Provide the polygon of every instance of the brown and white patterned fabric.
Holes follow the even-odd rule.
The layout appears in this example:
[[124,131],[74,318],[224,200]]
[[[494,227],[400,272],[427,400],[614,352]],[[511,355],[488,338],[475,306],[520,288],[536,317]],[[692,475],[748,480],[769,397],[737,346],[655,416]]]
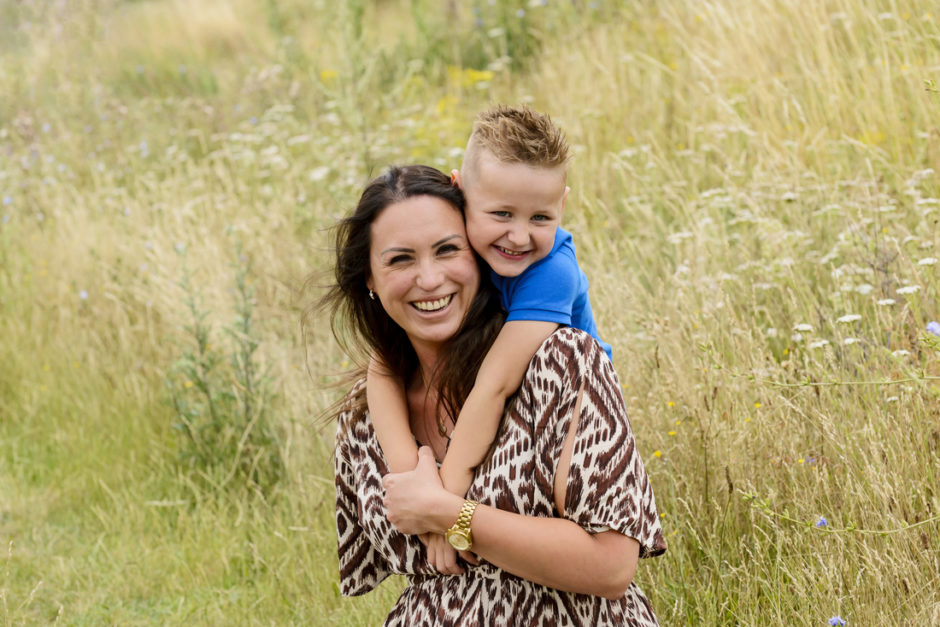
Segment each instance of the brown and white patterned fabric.
[[[467,496],[481,503],[528,516],[558,517],[553,498],[553,479],[579,389],[585,386],[567,486],[564,515],[592,533],[613,529],[639,541],[641,558],[657,556],[666,550],[651,486],[635,444],[616,373],[600,346],[585,332],[565,327],[549,337],[533,358],[518,394],[508,405],[492,456],[478,469]],[[365,391],[364,381],[354,386],[339,417],[335,455],[336,509],[341,593],[355,596],[369,591],[390,574],[404,574],[410,581],[386,620],[386,625],[658,625],[648,601],[634,582],[619,600],[559,591],[524,580],[481,560],[480,566],[466,565],[465,575],[439,577],[427,561],[424,547],[416,537],[401,534],[386,520],[381,479],[388,470],[366,410],[349,410]]]

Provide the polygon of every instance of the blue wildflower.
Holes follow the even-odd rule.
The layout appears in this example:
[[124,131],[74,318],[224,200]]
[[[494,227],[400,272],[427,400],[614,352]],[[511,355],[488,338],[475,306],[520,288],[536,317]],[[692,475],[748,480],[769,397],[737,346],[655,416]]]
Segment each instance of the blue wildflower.
[[79,298],[82,300],[87,300],[88,296],[88,292],[85,290],[81,290],[79,294]]
[[815,526],[819,528],[823,528],[827,527],[828,523],[827,519],[825,517],[821,516],[820,516],[818,520],[815,524]]
[[840,627],[846,625],[846,621],[839,615],[829,618],[828,624],[833,627]]
[[940,336],[940,324],[936,321],[930,321],[926,326],[926,330],[927,332],[936,336]]
[[258,119],[257,117],[253,116],[252,116],[249,121],[251,125],[257,125],[259,120]]
[[526,12],[525,11],[525,10],[521,8],[516,11],[516,15],[519,19],[520,18],[524,17]]
[[3,196],[2,204],[6,206],[12,204],[13,200],[14,199],[10,196],[7,195]]

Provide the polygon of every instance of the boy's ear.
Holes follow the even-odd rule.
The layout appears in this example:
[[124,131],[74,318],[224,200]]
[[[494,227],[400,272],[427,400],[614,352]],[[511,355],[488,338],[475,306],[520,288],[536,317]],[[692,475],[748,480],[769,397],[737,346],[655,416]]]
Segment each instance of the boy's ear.
[[566,186],[565,189],[562,199],[561,205],[561,209],[564,210],[566,199],[570,191],[570,187]]
[[451,183],[460,189],[462,189],[462,185],[460,173],[459,169],[453,169],[451,172]]

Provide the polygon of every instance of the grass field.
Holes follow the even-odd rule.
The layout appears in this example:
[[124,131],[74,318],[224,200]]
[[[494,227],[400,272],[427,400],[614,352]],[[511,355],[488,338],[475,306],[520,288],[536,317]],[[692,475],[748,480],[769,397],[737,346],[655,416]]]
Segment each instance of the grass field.
[[329,280],[329,226],[352,207],[364,183],[390,163],[427,163],[446,170],[457,165],[475,112],[494,102],[527,103],[552,115],[575,147],[565,224],[574,234],[603,338],[611,343],[640,449],[652,478],[670,549],[663,557],[641,563],[637,576],[663,624],[677,625],[917,625],[940,624],[940,340],[927,329],[940,315],[940,10],[931,0],[662,0],[658,2],[358,0],[148,0],[0,2],[0,620],[5,624],[379,624],[403,585],[393,580],[365,598],[342,599],[337,592],[330,425],[319,420],[344,390],[336,385],[362,356],[343,354],[320,313],[301,331],[301,316]]

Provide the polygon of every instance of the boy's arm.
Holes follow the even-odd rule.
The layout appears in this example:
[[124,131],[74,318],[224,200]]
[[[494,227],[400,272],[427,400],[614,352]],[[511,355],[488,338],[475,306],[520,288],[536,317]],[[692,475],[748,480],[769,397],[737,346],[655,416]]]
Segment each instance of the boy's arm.
[[444,487],[450,492],[463,496],[471,483],[474,469],[480,464],[495,438],[507,398],[519,387],[529,363],[540,346],[557,329],[558,324],[551,322],[520,320],[505,323],[481,365],[473,387],[460,412],[448,451],[440,468],[440,474]]
[[377,439],[387,461],[390,472],[403,472],[414,469],[417,463],[417,446],[410,429],[409,415],[405,392],[402,382],[390,374],[382,361],[372,355],[367,372],[366,391],[369,411]]

